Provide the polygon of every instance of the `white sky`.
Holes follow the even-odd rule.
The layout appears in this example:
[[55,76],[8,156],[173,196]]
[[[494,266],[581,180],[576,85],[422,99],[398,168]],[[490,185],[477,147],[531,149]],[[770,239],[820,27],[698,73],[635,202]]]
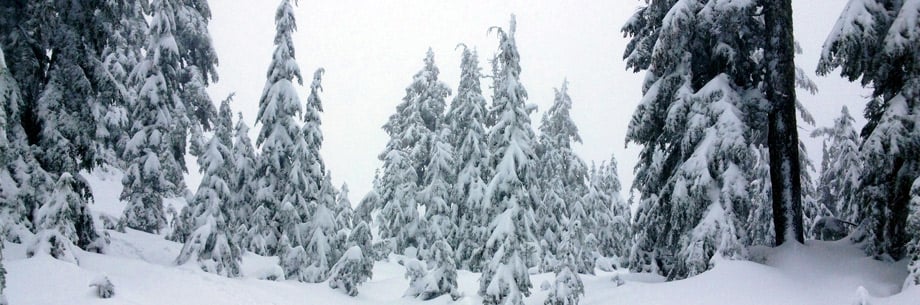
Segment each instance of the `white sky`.
[[[575,149],[587,162],[607,160],[613,152],[619,162],[619,171],[624,187],[628,189],[639,150],[637,145],[624,146],[626,127],[641,95],[641,82],[645,73],[636,74],[626,71],[622,56],[626,40],[619,31],[624,22],[642,2],[638,0],[594,1],[435,1],[413,0],[363,1],[350,0],[316,1],[300,0],[296,12],[299,29],[294,36],[298,61],[307,84],[316,68],[325,67],[322,124],[325,139],[322,154],[337,186],[346,181],[351,189],[351,200],[355,204],[370,190],[374,172],[380,164],[377,158],[388,138],[381,128],[404,95],[413,75],[423,66],[422,60],[428,47],[433,48],[443,81],[455,90],[459,79],[460,51],[454,49],[459,42],[479,49],[483,73],[491,72],[487,60],[496,50],[497,38],[486,33],[490,26],[507,27],[510,14],[516,13],[518,24],[517,41],[522,60],[522,82],[529,92],[529,102],[539,105],[540,111],[531,117],[535,128],[553,100],[553,89],[568,77],[573,104],[572,115],[585,142]],[[253,126],[273,47],[275,9],[280,1],[212,0],[211,35],[220,60],[220,81],[209,88],[215,104],[231,92],[236,92],[233,109],[242,112],[255,137],[259,126]],[[812,75],[824,40],[846,1],[842,0],[793,0],[797,39],[806,51],[797,62]],[[814,114],[820,127],[831,123],[842,105],[847,105],[860,124],[866,91],[833,75],[828,77],[813,77],[820,91],[815,97],[800,92],[799,97]],[[819,165],[821,147],[820,142],[808,139],[811,158]],[[194,190],[198,182],[197,172],[189,176],[189,187]],[[309,90],[300,86],[301,101],[305,102]],[[800,134],[807,135],[814,127],[801,125]],[[484,94],[490,99],[489,81],[484,80]]]

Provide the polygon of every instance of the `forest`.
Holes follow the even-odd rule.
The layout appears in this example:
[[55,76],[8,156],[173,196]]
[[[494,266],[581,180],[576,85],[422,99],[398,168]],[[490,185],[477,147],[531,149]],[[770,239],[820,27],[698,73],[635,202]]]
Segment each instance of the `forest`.
[[[13,260],[18,268],[48,264],[47,257],[76,267],[122,257],[126,247],[163,244],[178,251],[137,258],[257,286],[247,279],[318,284],[355,300],[317,298],[306,303],[358,303],[366,285],[397,265],[402,300],[499,304],[605,304],[587,291],[602,274],[612,290],[646,274],[667,283],[688,280],[734,260],[768,264],[783,247],[841,245],[855,249],[871,264],[891,264],[902,274],[891,296],[903,290],[918,296],[920,281],[920,0],[849,0],[828,35],[817,67],[799,67],[794,60],[802,48],[794,38],[791,0],[644,0],[625,24],[615,24],[628,41],[622,60],[642,83],[642,97],[625,126],[627,144],[641,147],[631,186],[621,186],[617,157],[587,163],[574,149],[583,142],[573,116],[569,80],[561,79],[550,108],[543,110],[531,104],[523,81],[515,14],[504,25],[483,29],[499,46],[487,53],[461,43],[460,83],[444,83],[432,48],[425,53],[417,73],[406,76],[405,94],[382,127],[389,139],[380,151],[371,191],[352,204],[347,184],[337,186],[323,157],[324,68],[302,73],[293,38],[297,29],[298,1],[282,0],[275,11],[273,49],[255,114],[233,111],[234,94],[214,100],[207,91],[217,80],[218,55],[208,30],[212,12],[207,0],[0,1],[0,250],[0,299],[6,305],[6,292],[14,277],[3,268]],[[827,77],[840,77],[868,89],[861,127],[845,105],[832,124],[801,133],[798,123],[815,121],[796,95],[796,89],[819,94],[806,69]],[[119,278],[102,276],[91,282],[97,298],[118,298]],[[802,137],[819,137],[823,144],[820,162],[810,161]],[[194,190],[186,183],[192,159],[202,179]],[[856,304],[869,304],[870,294],[860,285]],[[112,187],[120,188],[112,202],[101,200]],[[118,177],[99,188],[101,177]]]

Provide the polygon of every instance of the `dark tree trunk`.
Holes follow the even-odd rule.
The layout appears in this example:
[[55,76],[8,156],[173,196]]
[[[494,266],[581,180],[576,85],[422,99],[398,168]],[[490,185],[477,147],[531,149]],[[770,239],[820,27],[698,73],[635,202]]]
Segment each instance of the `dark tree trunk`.
[[764,56],[767,66],[766,98],[772,104],[768,120],[768,138],[773,211],[776,245],[782,244],[791,238],[800,243],[804,242],[801,196],[801,184],[796,113],[794,45],[791,0],[764,0],[764,17],[768,38]]

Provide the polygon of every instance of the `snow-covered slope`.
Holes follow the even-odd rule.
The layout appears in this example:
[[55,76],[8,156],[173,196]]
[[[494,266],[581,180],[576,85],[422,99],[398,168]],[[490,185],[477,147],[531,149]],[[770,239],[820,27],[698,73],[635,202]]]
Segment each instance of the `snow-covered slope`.
[[[397,257],[375,264],[373,279],[359,288],[359,295],[353,298],[330,288],[326,283],[310,284],[288,281],[259,280],[277,271],[276,259],[247,254],[243,263],[244,278],[228,279],[200,271],[193,265],[175,266],[173,262],[182,247],[159,236],[130,230],[125,233],[110,231],[111,243],[105,255],[83,252],[77,254],[80,265],[59,261],[47,256],[25,258],[25,245],[6,243],[4,262],[8,272],[8,300],[12,305],[33,304],[136,304],[140,305],[229,304],[480,304],[482,299],[477,296],[479,274],[462,271],[458,273],[459,289],[465,296],[454,302],[447,295],[426,302],[401,296],[409,284]],[[763,263],[744,261],[722,261],[712,270],[685,280],[665,283],[659,276],[614,272],[583,276],[586,295],[580,304],[778,304],[825,304],[829,305],[852,304],[856,299],[858,286],[864,286],[869,293],[871,304],[909,305],[920,304],[920,287],[901,292],[901,285],[906,275],[904,264],[883,262],[867,258],[852,243],[842,242],[810,242],[805,245],[753,250]],[[96,173],[89,177],[97,197],[92,207],[97,216],[104,214],[118,216],[121,205],[117,200],[120,184],[118,175]],[[111,299],[98,299],[89,284],[102,275],[107,275],[115,286],[115,296]],[[547,294],[539,288],[543,282],[552,280],[552,274],[533,274],[534,292],[525,302],[532,305],[541,304]],[[619,287],[613,279],[618,276],[626,282]]]

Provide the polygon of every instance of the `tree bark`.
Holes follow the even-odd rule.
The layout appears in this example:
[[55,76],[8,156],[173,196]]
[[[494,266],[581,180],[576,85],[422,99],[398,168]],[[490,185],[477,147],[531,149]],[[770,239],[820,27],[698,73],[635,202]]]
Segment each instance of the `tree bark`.
[[766,98],[771,104],[768,122],[768,138],[774,227],[776,245],[780,245],[787,241],[793,240],[800,243],[804,242],[801,196],[801,183],[796,116],[794,45],[791,0],[764,0],[764,17],[768,38],[764,55],[767,66]]

